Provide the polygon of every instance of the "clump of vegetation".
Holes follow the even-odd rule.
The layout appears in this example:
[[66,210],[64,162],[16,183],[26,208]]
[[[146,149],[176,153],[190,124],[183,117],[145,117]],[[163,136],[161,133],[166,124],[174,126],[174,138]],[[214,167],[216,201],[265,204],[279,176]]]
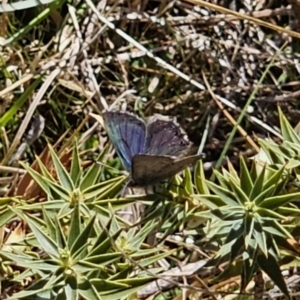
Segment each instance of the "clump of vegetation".
[[[89,0],[74,2],[44,0],[38,3],[29,1],[1,4],[1,29],[0,112],[1,138],[0,259],[0,299],[144,299],[151,297],[194,299],[226,297],[255,298],[296,297],[297,289],[292,280],[298,261],[300,145],[298,97],[298,6],[284,1],[240,3],[212,3],[203,1],[173,2],[102,2],[95,4]],[[101,115],[102,110],[109,107],[130,111],[144,117],[158,113],[175,117],[201,152],[206,154],[205,160],[149,190],[130,188],[124,193],[129,174],[122,174],[121,162],[107,138]]]

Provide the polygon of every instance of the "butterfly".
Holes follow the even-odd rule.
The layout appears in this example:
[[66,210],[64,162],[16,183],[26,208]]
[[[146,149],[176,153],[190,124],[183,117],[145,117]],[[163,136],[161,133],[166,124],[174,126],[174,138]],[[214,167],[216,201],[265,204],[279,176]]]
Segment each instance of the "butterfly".
[[180,172],[189,165],[194,163],[203,157],[203,154],[190,156],[186,156],[192,145],[183,129],[174,121],[168,117],[160,115],[156,115],[149,118],[145,121],[132,113],[126,112],[105,110],[103,113],[104,125],[108,135],[118,154],[125,168],[130,174],[133,185],[142,186],[153,185],[162,182]]

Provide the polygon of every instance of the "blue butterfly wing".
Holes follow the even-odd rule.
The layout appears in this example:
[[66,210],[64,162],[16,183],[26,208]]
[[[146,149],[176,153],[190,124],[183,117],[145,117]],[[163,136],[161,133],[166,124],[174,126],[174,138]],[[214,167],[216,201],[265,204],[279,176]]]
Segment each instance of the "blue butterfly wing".
[[146,135],[145,150],[145,154],[152,155],[178,156],[181,156],[188,151],[191,145],[188,139],[186,134],[182,128],[178,124],[172,120],[164,116],[157,115],[157,116],[150,118],[147,124]]
[[144,121],[138,117],[132,114],[126,112],[114,111],[109,111],[107,110],[103,112],[103,116],[107,133],[111,141],[115,148],[117,153],[121,159],[125,169],[129,172],[131,172],[131,168],[132,160],[133,156],[137,154],[144,153],[146,133],[146,126]]

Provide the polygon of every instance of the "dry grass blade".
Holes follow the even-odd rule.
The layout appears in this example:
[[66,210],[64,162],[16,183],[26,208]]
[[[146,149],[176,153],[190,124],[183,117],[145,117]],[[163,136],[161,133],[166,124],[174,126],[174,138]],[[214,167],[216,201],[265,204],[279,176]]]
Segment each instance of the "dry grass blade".
[[255,18],[246,14],[242,14],[229,9],[227,9],[221,6],[217,5],[201,0],[184,0],[186,1],[194,4],[201,5],[208,8],[224,13],[236,16],[237,18],[250,21],[258,25],[266,27],[271,29],[277,32],[281,32],[297,38],[300,39],[300,33],[278,26],[275,25],[271,23],[265,22],[257,18]]
[[61,70],[57,69],[56,69],[49,75],[42,86],[39,90],[33,101],[30,106],[22,123],[8,151],[5,156],[1,162],[1,164],[5,165],[8,162],[16,148],[20,142],[26,130],[29,123],[32,118],[34,112],[42,99],[48,88],[52,83],[55,78],[57,77]]
[[231,123],[232,125],[237,126],[237,129],[240,133],[247,141],[257,153],[259,152],[259,148],[256,144],[250,137],[244,129],[239,125],[237,125],[235,120],[228,112],[224,107],[218,100],[215,96],[208,82],[204,73],[202,74],[208,90],[212,97],[215,101],[223,113],[226,117]]

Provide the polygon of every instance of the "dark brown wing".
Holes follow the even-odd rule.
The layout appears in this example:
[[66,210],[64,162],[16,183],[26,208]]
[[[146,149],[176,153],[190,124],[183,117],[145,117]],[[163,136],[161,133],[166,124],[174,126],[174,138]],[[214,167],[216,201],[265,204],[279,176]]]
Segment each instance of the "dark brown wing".
[[188,151],[192,144],[189,140],[184,130],[180,126],[179,124],[169,117],[160,115],[156,115],[149,118],[147,122],[146,133],[145,150],[144,154],[153,155],[161,155],[181,157],[186,156]]
[[178,173],[184,169],[189,165],[194,163],[203,157],[203,155],[197,155],[180,158],[165,156],[148,155],[138,154],[133,157],[132,164],[132,172],[131,176],[134,183],[140,186],[144,186],[151,185],[161,182],[173,176]]

